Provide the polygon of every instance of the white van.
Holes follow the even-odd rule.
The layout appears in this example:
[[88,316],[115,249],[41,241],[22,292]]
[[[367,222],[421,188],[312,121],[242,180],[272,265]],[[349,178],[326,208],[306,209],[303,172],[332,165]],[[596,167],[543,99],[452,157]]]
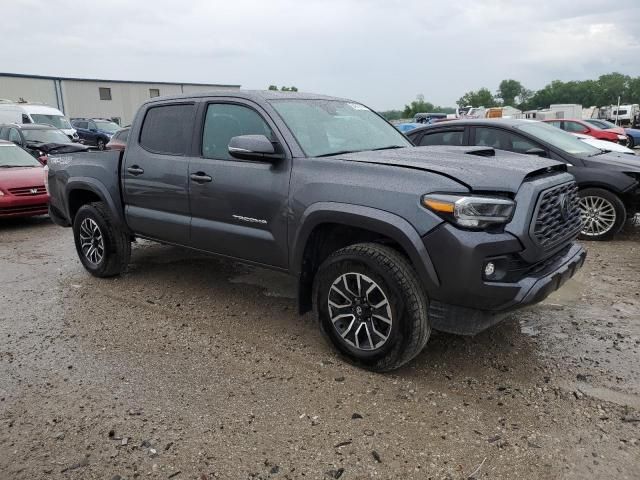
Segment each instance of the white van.
[[28,123],[46,124],[51,125],[63,131],[71,140],[77,140],[78,136],[76,131],[72,126],[68,118],[59,110],[53,107],[41,104],[25,103],[16,103],[0,100],[0,124],[9,123],[23,124]]

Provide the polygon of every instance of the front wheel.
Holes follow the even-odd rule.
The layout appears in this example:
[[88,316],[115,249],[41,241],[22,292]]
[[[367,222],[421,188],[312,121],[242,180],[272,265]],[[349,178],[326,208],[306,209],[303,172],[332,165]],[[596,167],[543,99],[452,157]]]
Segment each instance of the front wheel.
[[98,150],[102,151],[105,150],[106,143],[105,142],[103,139],[98,139],[97,142],[97,146]]
[[93,275],[97,277],[105,277],[114,276],[124,272],[129,262],[131,250],[130,238],[114,225],[113,218],[106,205],[102,202],[95,202],[90,204],[83,205],[78,211],[74,219],[73,228],[75,244],[78,255],[84,267]]
[[389,371],[397,368],[413,359],[424,347],[430,335],[430,325],[427,314],[427,299],[416,273],[406,258],[390,247],[371,243],[362,243],[343,248],[335,252],[320,266],[314,281],[314,305],[322,333],[336,349],[355,365],[374,371]]
[[606,240],[610,239],[621,230],[627,218],[626,209],[623,203],[619,197],[613,193],[603,189],[597,188],[587,188],[579,192],[581,216],[582,216],[583,226],[580,237],[587,240]]
[[631,149],[635,148],[635,141],[633,136],[629,135],[627,137],[628,140],[627,147]]

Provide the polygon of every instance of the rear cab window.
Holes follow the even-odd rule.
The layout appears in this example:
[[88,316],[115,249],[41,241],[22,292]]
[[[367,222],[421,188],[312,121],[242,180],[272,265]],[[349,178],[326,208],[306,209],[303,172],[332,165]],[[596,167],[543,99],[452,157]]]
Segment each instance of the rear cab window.
[[153,153],[187,156],[191,139],[195,108],[194,104],[170,104],[151,107],[146,112],[140,133],[139,143],[144,149]]

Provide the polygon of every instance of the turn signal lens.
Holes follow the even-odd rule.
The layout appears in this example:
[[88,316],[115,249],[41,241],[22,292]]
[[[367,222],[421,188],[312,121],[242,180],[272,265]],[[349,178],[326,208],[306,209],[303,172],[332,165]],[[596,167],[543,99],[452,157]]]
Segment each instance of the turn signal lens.
[[430,209],[436,212],[447,213],[454,213],[455,208],[455,204],[450,202],[446,202],[432,199],[426,197],[423,201],[424,205]]

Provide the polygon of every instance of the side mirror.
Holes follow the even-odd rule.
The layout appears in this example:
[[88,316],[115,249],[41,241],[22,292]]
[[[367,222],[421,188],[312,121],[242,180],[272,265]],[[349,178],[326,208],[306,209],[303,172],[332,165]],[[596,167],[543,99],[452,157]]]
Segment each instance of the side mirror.
[[43,166],[46,166],[48,161],[48,156],[45,154],[38,156],[37,159]]
[[540,148],[531,148],[525,152],[525,154],[532,155],[536,155],[542,157],[547,157],[547,152],[544,150]]
[[232,157],[245,160],[250,160],[272,162],[277,159],[282,158],[282,154],[277,154],[273,143],[265,135],[243,135],[232,137],[228,146],[228,152]]

